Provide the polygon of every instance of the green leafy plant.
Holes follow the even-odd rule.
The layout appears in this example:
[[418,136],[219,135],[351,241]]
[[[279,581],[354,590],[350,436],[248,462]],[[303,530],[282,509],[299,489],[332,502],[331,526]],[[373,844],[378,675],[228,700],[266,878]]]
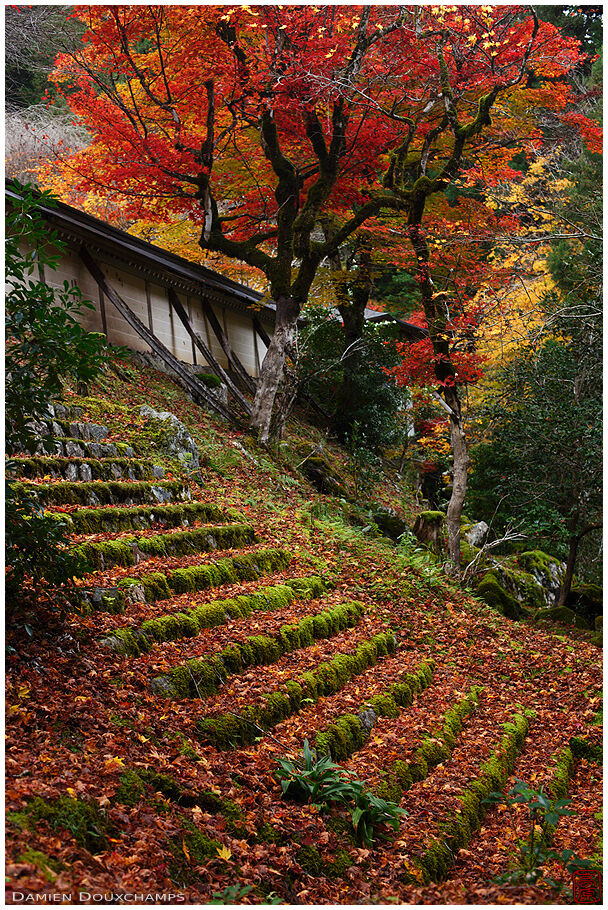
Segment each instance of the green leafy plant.
[[[48,417],[50,401],[62,392],[63,384],[67,379],[87,383],[102,370],[106,357],[106,345],[103,336],[85,331],[78,321],[84,309],[93,307],[67,281],[58,288],[51,287],[40,277],[42,268],[52,270],[57,268],[63,246],[37,210],[38,204],[54,205],[52,196],[16,183],[13,188],[16,194],[7,210],[5,326],[6,330],[5,435],[6,449],[10,454],[34,451],[39,441],[31,422]],[[7,589],[12,607],[16,604],[15,594],[20,591],[27,578],[36,587],[44,580],[55,584],[74,575],[74,565],[67,552],[67,539],[64,532],[65,525],[44,513],[32,496],[10,482],[11,462],[6,465],[9,473],[6,489]]]
[[407,814],[397,804],[380,798],[366,790],[363,782],[352,778],[352,774],[333,762],[329,755],[318,758],[305,739],[302,760],[293,761],[284,759],[278,759],[279,773],[283,795],[302,803],[310,801],[325,810],[330,802],[348,805],[354,830],[360,843],[369,846],[373,846],[375,829],[380,825],[385,824],[391,826],[394,830],[398,830],[400,817]]
[[235,904],[242,900],[253,888],[253,885],[242,885],[238,883],[226,887],[221,891],[213,892],[213,899],[207,902],[212,905],[218,905]]
[[294,762],[278,758],[279,773],[283,795],[296,801],[304,803],[311,801],[315,804],[324,807],[330,802],[347,802],[352,796],[352,782],[347,779],[347,772],[331,760],[331,756],[327,755],[317,759],[315,752],[311,749],[306,738],[303,749],[303,759]]
[[[528,810],[527,833],[525,840],[520,842],[516,867],[495,879],[496,883],[515,885],[544,883],[560,891],[564,890],[564,884],[545,874],[543,867],[550,861],[559,861],[566,872],[571,873],[578,869],[592,868],[593,864],[580,858],[570,849],[559,851],[551,848],[549,829],[557,825],[561,817],[575,815],[569,808],[571,799],[553,799],[544,791],[542,785],[537,791],[521,780],[517,780],[515,784],[507,794],[491,792],[483,802],[490,803],[505,803],[510,811],[516,804],[525,804]],[[510,812],[512,828],[517,838],[517,830],[512,811]]]

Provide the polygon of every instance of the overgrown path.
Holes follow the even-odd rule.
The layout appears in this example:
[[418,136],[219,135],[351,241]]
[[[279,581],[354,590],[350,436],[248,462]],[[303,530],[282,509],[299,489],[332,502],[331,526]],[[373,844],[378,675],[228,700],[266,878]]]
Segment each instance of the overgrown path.
[[[478,903],[547,902],[547,892],[535,887],[503,888],[490,879],[508,869],[526,823],[522,811],[509,828],[502,808],[481,806],[478,795],[488,783],[507,790],[516,778],[571,794],[576,815],[561,821],[554,842],[589,858],[597,848],[602,769],[593,753],[569,750],[573,737],[600,744],[601,653],[582,631],[560,636],[509,621],[421,568],[393,546],[333,519],[340,503],[312,492],[286,460],[282,467],[192,406],[165,377],[131,368],[129,386],[108,380],[95,399],[69,396],[46,427],[37,456],[19,460],[18,475],[48,510],[69,518],[82,569],[66,591],[52,592],[39,606],[40,624],[11,632],[8,666],[9,891],[31,894],[94,892],[183,893],[189,903],[206,903],[219,892],[228,903]],[[343,806],[324,811],[281,798],[276,759],[301,755],[305,738],[322,754],[327,751],[373,792],[405,809],[398,832],[379,827],[373,844],[361,844]],[[160,409],[168,397],[170,410],[185,422],[200,452],[200,465],[177,456],[166,421],[140,413],[138,401]],[[73,605],[62,620],[55,607],[67,595]]]

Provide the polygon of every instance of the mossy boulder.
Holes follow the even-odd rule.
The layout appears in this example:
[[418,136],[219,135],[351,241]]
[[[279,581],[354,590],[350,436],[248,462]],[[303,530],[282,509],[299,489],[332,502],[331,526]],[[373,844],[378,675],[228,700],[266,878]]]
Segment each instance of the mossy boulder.
[[404,533],[408,530],[408,526],[403,518],[397,515],[394,511],[386,509],[377,509],[372,514],[373,521],[383,535],[397,542]]
[[322,493],[342,498],[346,498],[347,492],[344,480],[341,476],[324,456],[320,454],[316,454],[306,458],[301,467],[303,473],[317,490]]
[[585,618],[591,627],[595,627],[596,619],[602,615],[603,611],[603,590],[599,585],[576,582],[572,585],[566,604],[579,615]]
[[503,615],[511,619],[519,619],[522,614],[520,606],[518,602],[503,586],[494,570],[489,570],[482,578],[476,587],[476,594],[490,606],[497,610]]
[[412,530],[417,539],[437,553],[442,549],[442,543],[441,530],[446,516],[442,511],[428,510],[418,514]]
[[511,619],[520,619],[530,611],[539,610],[554,606],[560,588],[564,566],[553,557],[538,550],[518,554],[493,565],[482,577],[476,586],[476,593],[487,603]]

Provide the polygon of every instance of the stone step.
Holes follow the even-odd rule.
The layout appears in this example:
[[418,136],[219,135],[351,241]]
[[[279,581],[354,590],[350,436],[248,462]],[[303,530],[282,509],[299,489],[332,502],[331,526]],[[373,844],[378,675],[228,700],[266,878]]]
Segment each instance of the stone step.
[[440,882],[450,875],[459,851],[466,847],[491,806],[484,802],[490,793],[502,790],[513,770],[518,756],[522,749],[529,725],[528,719],[522,714],[514,713],[508,722],[503,725],[503,733],[493,743],[489,757],[465,783],[456,799],[457,806],[451,811],[443,811],[434,816],[435,837],[429,832],[424,838],[424,848],[413,857],[413,865],[417,866],[425,882]]
[[123,655],[138,656],[151,650],[154,644],[167,642],[195,636],[203,629],[208,629],[223,625],[231,620],[247,618],[255,611],[275,611],[289,606],[296,598],[303,601],[319,597],[326,589],[326,583],[317,575],[286,580],[279,584],[266,586],[248,593],[199,605],[192,609],[179,612],[167,613],[143,622],[140,627],[128,626],[116,629],[102,640],[102,644]]
[[431,684],[436,661],[431,659],[422,661],[413,671],[402,673],[399,679],[385,690],[372,696],[356,709],[335,718],[332,723],[320,729],[316,727],[309,737],[318,755],[330,755],[334,762],[344,761],[364,744],[380,717],[397,718],[402,710],[411,706],[416,696]]
[[262,704],[251,704],[240,709],[238,713],[231,712],[204,717],[196,722],[196,728],[202,741],[208,743],[221,750],[248,745],[291,715],[297,713],[304,702],[314,702],[321,698],[338,692],[354,677],[363,673],[385,656],[395,651],[397,646],[396,637],[391,633],[380,633],[349,652],[340,652],[331,660],[319,665],[313,670],[291,679],[277,689],[266,694]]
[[115,540],[86,542],[72,548],[72,553],[84,560],[86,572],[102,570],[114,565],[133,566],[151,557],[183,555],[244,546],[254,543],[256,539],[254,528],[249,524],[236,524],[211,525],[189,530],[145,537],[130,536]]
[[129,458],[134,457],[134,450],[132,446],[122,442],[95,442],[63,436],[59,436],[51,439],[40,440],[34,454],[38,456],[64,457],[71,458],[114,458],[118,457]]
[[194,502],[153,506],[109,507],[93,509],[84,508],[62,517],[66,520],[75,534],[114,533],[133,530],[140,531],[157,525],[167,528],[188,526],[199,521],[216,523],[231,522],[243,523],[245,519],[241,513],[233,509],[222,509],[212,503]]
[[297,623],[284,624],[276,635],[253,635],[241,642],[231,644],[216,655],[188,660],[183,664],[173,668],[167,673],[153,679],[150,685],[155,694],[173,698],[202,698],[215,694],[231,675],[240,674],[249,667],[271,665],[277,662],[283,655],[312,645],[315,640],[328,639],[345,629],[354,627],[364,614],[365,608],[361,602],[354,601],[340,604],[305,617]]
[[155,572],[123,579],[111,588],[99,587],[74,591],[78,601],[77,607],[85,611],[99,610],[112,613],[122,613],[129,602],[148,603],[171,598],[175,594],[187,593],[244,581],[254,581],[265,575],[284,570],[288,567],[291,557],[288,551],[277,548],[267,548],[218,560],[217,562],[180,568],[169,572]]
[[37,500],[40,505],[68,505],[72,504],[92,506],[110,504],[121,504],[166,503],[178,500],[187,500],[191,498],[191,490],[179,481],[166,481],[155,483],[142,481],[136,482],[103,481],[83,482],[65,482],[50,484],[29,484],[17,483],[13,485],[18,493],[28,494]]
[[50,419],[31,420],[28,425],[35,435],[42,437],[67,437],[89,441],[99,442],[111,433],[107,427],[90,422],[63,420],[48,418]]
[[88,482],[95,480],[118,480],[123,479],[131,481],[161,479],[164,475],[164,469],[146,459],[112,458],[56,457],[41,457],[24,458],[20,457],[12,459],[10,463],[11,472],[15,477],[28,479],[43,478],[64,479],[71,482],[79,481]]

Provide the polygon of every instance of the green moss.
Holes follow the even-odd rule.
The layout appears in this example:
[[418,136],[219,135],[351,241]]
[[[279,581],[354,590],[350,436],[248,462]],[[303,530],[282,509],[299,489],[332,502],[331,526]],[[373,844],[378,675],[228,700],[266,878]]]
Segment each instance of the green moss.
[[[305,617],[297,624],[280,629],[277,638],[261,635],[251,636],[243,642],[229,646],[221,651],[217,657],[200,660],[190,660],[183,666],[175,668],[163,677],[157,677],[153,682],[153,689],[160,694],[173,694],[181,698],[190,697],[201,697],[215,693],[225,681],[228,674],[239,673],[251,666],[269,665],[275,662],[285,653],[301,647],[306,631],[310,628],[318,633],[317,638],[324,629],[329,636],[334,634],[332,622],[320,624],[315,631],[313,618]],[[359,618],[363,609],[362,605],[343,604],[331,611],[336,620],[335,627],[340,628]],[[173,619],[178,629],[180,625],[180,613],[174,618],[167,618],[168,623]],[[330,614],[326,611],[317,616],[325,617]],[[157,630],[152,626],[152,633]]]
[[176,861],[170,865],[170,877],[176,884],[187,885],[196,880],[196,874],[190,867],[204,866],[209,859],[213,858],[217,859],[218,851],[222,846],[218,841],[208,837],[200,831],[189,821],[182,819],[183,831],[169,842],[170,849]]
[[28,847],[18,858],[19,863],[26,863],[37,867],[49,883],[54,883],[59,872],[63,870],[65,866],[53,857],[49,857],[43,853]]
[[196,502],[186,502],[186,503],[118,508],[80,509],[70,515],[68,519],[76,533],[82,534],[106,531],[113,532],[143,529],[159,522],[167,527],[176,527],[196,521],[208,521],[219,522],[232,521],[243,522],[243,517],[238,513],[231,510],[223,510],[213,504]]
[[476,594],[490,606],[496,609],[503,615],[511,619],[518,619],[521,614],[521,609],[517,600],[510,594],[506,590],[500,582],[495,572],[492,570],[483,576],[476,588]]
[[68,831],[78,844],[93,853],[100,853],[108,848],[108,835],[114,833],[105,815],[95,802],[63,796],[51,802],[36,796],[21,812],[9,814],[8,819],[34,831],[39,821],[44,821],[55,831]]
[[19,484],[14,485],[24,494],[33,494],[40,504],[89,504],[93,495],[102,504],[124,503],[129,500],[157,501],[152,489],[162,489],[173,497],[178,499],[184,496],[185,488],[180,481],[165,481],[151,482],[137,482],[125,481],[61,482],[31,486]]
[[302,674],[282,691],[265,695],[265,704],[261,707],[249,707],[240,712],[240,716],[222,715],[197,721],[196,726],[203,740],[213,743],[219,750],[247,744],[264,730],[270,728],[283,720],[297,709],[296,705],[306,698],[315,700],[321,696],[337,692],[348,679],[375,664],[377,651],[393,651],[396,647],[394,636],[388,632],[374,637],[371,642],[362,645],[350,654],[340,654],[333,661],[321,664],[316,670]]
[[534,619],[539,620],[546,620],[568,626],[573,625],[575,621],[575,615],[573,611],[566,607],[554,607],[540,610],[535,614]]
[[134,771],[127,771],[120,776],[120,785],[115,795],[116,801],[121,804],[130,808],[134,807],[143,797],[145,793],[145,787],[139,774]]
[[570,748],[574,756],[579,759],[582,758],[599,764],[603,764],[603,750],[601,745],[597,745],[582,737],[575,737],[570,740]]
[[304,846],[299,849],[296,854],[296,860],[306,874],[317,877],[327,877],[331,878],[343,876],[348,868],[352,865],[352,860],[347,852],[342,850],[338,850],[332,853],[331,859],[326,859],[315,846]]
[[503,789],[506,781],[513,769],[517,755],[521,749],[528,729],[528,720],[524,715],[514,714],[512,722],[504,724],[505,732],[495,747],[494,753],[480,768],[477,778],[471,782],[460,798],[461,807],[441,823],[442,836],[431,844],[421,859],[421,864],[427,881],[441,881],[448,875],[457,851],[467,844],[473,832],[479,825],[484,816],[486,809],[484,802],[490,792]]

